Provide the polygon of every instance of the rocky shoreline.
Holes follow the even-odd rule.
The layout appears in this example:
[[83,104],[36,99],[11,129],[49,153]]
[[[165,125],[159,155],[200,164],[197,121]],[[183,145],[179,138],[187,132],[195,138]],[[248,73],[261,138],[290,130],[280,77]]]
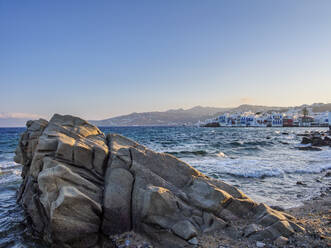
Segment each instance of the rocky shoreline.
[[303,145],[307,145],[309,146],[298,147],[299,150],[314,151],[319,151],[323,150],[319,147],[327,146],[331,147],[331,137],[328,135],[331,134],[330,130],[325,132],[309,132],[298,135],[298,136],[302,136],[302,139],[301,144]]
[[[297,219],[301,226],[305,228],[306,232],[304,233],[298,233],[288,238],[283,237],[273,241],[267,240],[263,241],[257,241],[248,237],[245,237],[245,229],[240,223],[236,223],[236,229],[233,229],[234,233],[228,233],[223,230],[198,238],[197,243],[194,247],[199,248],[241,248],[243,247],[252,248],[260,247],[271,248],[326,248],[331,247],[331,185],[329,182],[326,186],[321,188],[319,196],[315,196],[310,200],[304,201],[301,206],[290,208],[285,210],[277,206],[272,206],[277,210],[281,210],[292,215]],[[123,248],[127,247],[132,248],[149,248],[153,247],[149,241],[140,236],[135,233],[126,233],[121,235],[116,235],[111,237],[112,243],[112,248]],[[326,171],[324,177],[327,178],[331,177],[331,171]],[[242,228],[240,231],[240,225]]]
[[[316,197],[312,200],[303,202],[303,206],[287,209],[284,211],[296,217],[299,223],[305,228],[306,232],[305,234],[298,234],[289,238],[280,238],[272,242],[270,241],[256,241],[244,236],[244,230],[241,231],[235,230],[235,235],[230,235],[222,230],[209,235],[197,239],[197,244],[193,247],[206,248],[240,248],[244,247],[251,248],[261,247],[270,248],[314,248],[327,248],[331,246],[331,214],[330,210],[331,202],[331,192],[329,188],[326,196],[326,191],[323,191],[322,196]],[[149,248],[153,247],[149,241],[140,236],[135,233],[125,233],[125,234],[113,236],[111,237],[112,245],[108,247],[119,248],[123,248],[127,247],[132,248]]]
[[255,202],[235,187],[218,180],[208,177],[182,161],[168,154],[154,152],[139,144],[122,136],[114,134],[104,135],[98,128],[79,118],[71,116],[62,116],[55,114],[49,122],[45,120],[29,121],[17,148],[15,161],[23,165],[22,175],[23,182],[18,193],[18,201],[23,207],[33,234],[53,246],[60,247],[207,247],[261,247],[292,244],[291,240],[308,234],[300,221],[288,213],[274,209],[264,204]]

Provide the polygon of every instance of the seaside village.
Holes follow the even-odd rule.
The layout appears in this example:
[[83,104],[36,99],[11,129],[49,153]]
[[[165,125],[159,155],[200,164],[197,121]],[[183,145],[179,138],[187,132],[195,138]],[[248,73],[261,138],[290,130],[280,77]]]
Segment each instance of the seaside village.
[[284,113],[278,112],[260,112],[254,113],[250,111],[241,113],[225,113],[215,118],[209,119],[202,121],[198,122],[197,125],[203,127],[326,127],[331,126],[331,112],[323,112],[315,113],[309,108],[302,109],[304,110],[291,109]]

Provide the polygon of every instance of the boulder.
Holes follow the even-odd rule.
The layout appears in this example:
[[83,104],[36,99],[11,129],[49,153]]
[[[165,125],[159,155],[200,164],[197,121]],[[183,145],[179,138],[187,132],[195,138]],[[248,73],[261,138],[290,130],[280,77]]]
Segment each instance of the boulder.
[[324,138],[324,143],[327,145],[331,145],[331,138],[327,136],[325,137]]
[[322,135],[319,133],[315,133],[312,135],[308,135],[310,136],[304,137],[302,139],[301,144],[311,144],[311,145],[316,147],[325,146],[331,145],[331,138],[327,136],[326,135],[323,139],[324,134]]
[[208,177],[184,162],[171,155],[155,152],[131,140],[116,134],[104,135],[98,128],[79,118],[55,114],[49,122],[45,120],[28,121],[26,130],[21,137],[16,152],[15,161],[23,165],[22,174],[23,179],[18,195],[18,201],[23,207],[35,234],[53,244],[63,247],[94,247],[98,244],[102,244],[107,236],[122,234],[128,231],[138,233],[157,247],[192,247],[198,243],[199,237],[217,231],[240,234],[240,229],[232,225],[238,220],[246,226],[244,235],[255,240],[276,240],[281,236],[287,238],[297,232],[304,232],[293,217],[283,212],[272,209],[266,205],[256,203],[236,188],[219,180]]
[[204,125],[202,126],[204,127],[220,127],[220,124],[217,122],[210,122],[212,123],[208,123]]
[[301,144],[308,144],[312,143],[312,138],[304,136],[302,139]]
[[311,145],[312,143],[312,146],[326,146],[327,144],[322,137],[313,137],[312,141]]
[[249,224],[244,230],[244,236],[247,237],[251,236],[251,235],[256,233],[257,232],[261,230],[261,228],[256,224]]

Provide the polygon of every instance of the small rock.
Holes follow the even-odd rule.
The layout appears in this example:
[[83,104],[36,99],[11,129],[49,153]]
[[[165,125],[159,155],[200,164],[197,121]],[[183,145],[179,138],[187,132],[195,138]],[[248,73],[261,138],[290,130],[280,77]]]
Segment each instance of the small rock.
[[325,175],[325,177],[331,177],[331,172],[327,172]]
[[258,241],[257,240],[256,245],[258,248],[262,248],[265,247],[265,243]]
[[315,146],[324,146],[328,145],[328,142],[324,140],[320,137],[313,137],[312,141],[312,145]]
[[285,209],[279,206],[273,205],[275,206],[269,206],[273,209],[279,211],[285,211]]
[[302,142],[301,140],[301,144],[307,144],[312,143],[312,139],[311,139],[307,137],[303,137]]
[[303,134],[296,134],[297,136],[306,137],[310,136],[310,134],[309,133],[305,133]]
[[321,137],[321,133],[317,132],[315,132],[311,135],[315,138],[317,138]]
[[196,229],[191,222],[187,220],[183,220],[178,222],[171,228],[173,232],[183,239],[188,240],[197,235],[197,231]]
[[145,242],[142,243],[144,244],[140,247],[145,248],[152,248],[154,247],[150,244]]
[[280,247],[281,247],[285,246],[288,242],[289,241],[288,238],[286,238],[282,236],[278,237],[274,242],[274,244]]
[[296,183],[297,185],[301,185],[306,186],[306,184],[301,181],[297,181]]
[[331,143],[331,138],[327,136],[325,137],[324,138],[324,142],[329,143],[327,144]]
[[195,237],[193,238],[189,240],[188,239],[188,243],[192,244],[193,245],[198,245],[198,239]]
[[322,149],[318,147],[311,146],[308,146],[304,147],[298,147],[299,150],[312,151],[322,151]]
[[233,239],[237,239],[241,237],[239,236],[241,236],[236,228],[232,226],[231,226],[227,228],[227,232],[229,236]]
[[258,230],[259,232],[259,227],[255,224],[251,224],[247,226],[244,231],[244,236],[247,237],[257,232]]

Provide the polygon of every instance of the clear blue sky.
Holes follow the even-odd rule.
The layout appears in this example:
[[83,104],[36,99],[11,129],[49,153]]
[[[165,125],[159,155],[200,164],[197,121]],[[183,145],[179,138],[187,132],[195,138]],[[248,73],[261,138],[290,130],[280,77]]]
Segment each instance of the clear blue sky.
[[286,106],[317,102],[331,102],[331,1],[309,1],[297,0],[271,1],[266,0],[254,1],[189,0],[111,1],[58,0],[54,1],[0,0],[0,112],[32,113],[48,117],[55,112],[73,114],[90,119],[98,119],[133,112],[161,110],[199,105],[210,106],[235,106],[243,103]]

